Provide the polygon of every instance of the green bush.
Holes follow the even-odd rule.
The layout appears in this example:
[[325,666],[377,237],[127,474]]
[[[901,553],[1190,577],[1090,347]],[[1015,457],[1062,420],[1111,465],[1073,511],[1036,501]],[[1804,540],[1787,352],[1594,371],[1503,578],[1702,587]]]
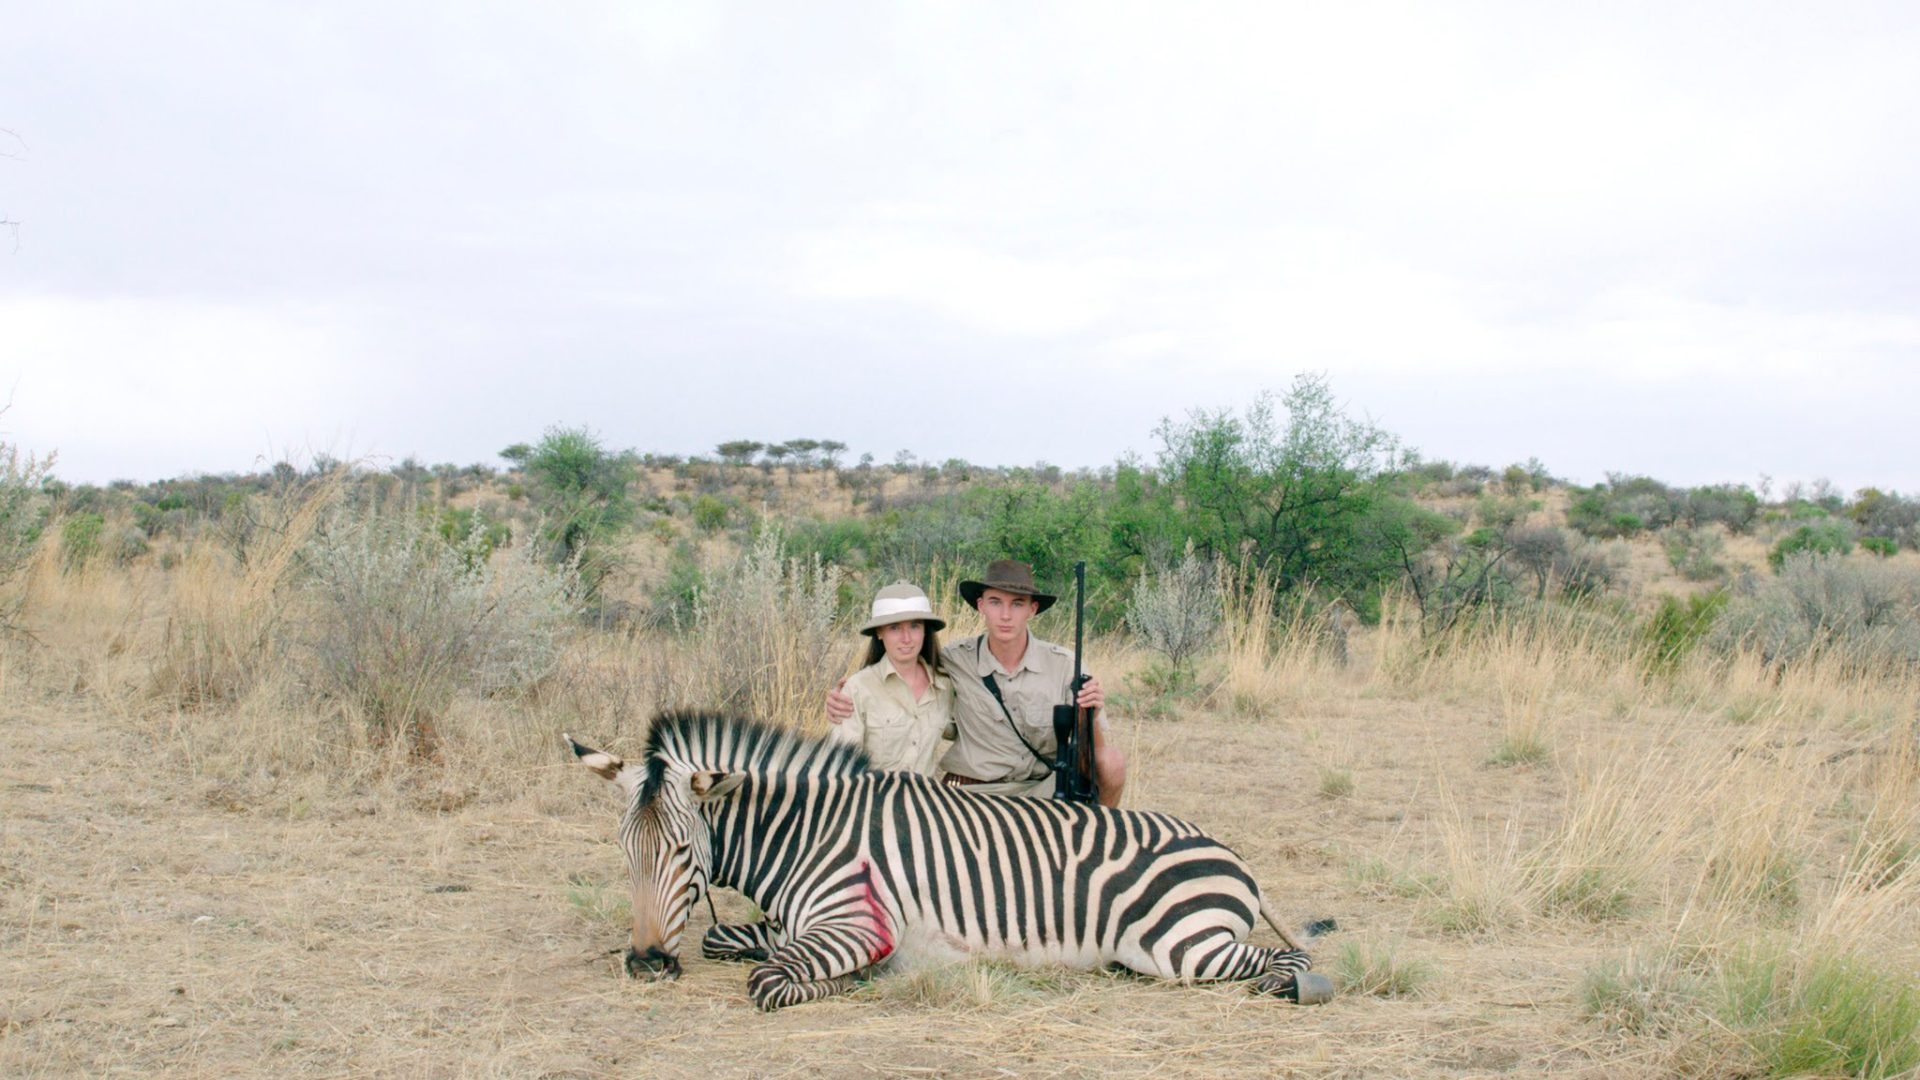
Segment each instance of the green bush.
[[132,504],[133,521],[136,528],[149,537],[157,536],[164,526],[165,514],[156,504],[143,501],[137,501]]
[[1369,526],[1382,503],[1395,495],[1397,439],[1374,424],[1347,416],[1322,376],[1300,376],[1279,402],[1264,394],[1242,413],[1195,411],[1183,424],[1167,419],[1155,431],[1161,445],[1158,473],[1169,490],[1181,538],[1192,538],[1203,557],[1241,558],[1243,550],[1285,590],[1312,585],[1342,598],[1359,611],[1369,606],[1368,596],[1399,575],[1404,553],[1376,541],[1382,531]]
[[693,544],[683,539],[675,546],[667,561],[665,572],[650,590],[647,622],[657,628],[674,628],[690,626],[693,622],[695,607],[701,591],[707,584]]
[[1568,512],[1568,526],[1591,538],[1604,539],[1633,536],[1644,530],[1665,528],[1680,519],[1686,502],[1680,493],[1651,478],[1608,473],[1608,482],[1588,488],[1574,488]]
[[1877,536],[1866,536],[1859,539],[1860,546],[1865,550],[1884,558],[1893,556],[1898,550],[1898,545],[1889,538]]
[[489,520],[476,509],[447,509],[441,511],[437,525],[439,534],[444,541],[460,551],[471,567],[487,562],[494,552],[510,543],[512,534],[510,526],[501,521]]
[[632,452],[610,453],[588,428],[550,428],[524,460],[523,470],[530,483],[533,504],[545,516],[545,536],[553,563],[577,566],[584,584],[593,591],[618,561],[611,540],[633,519],[634,507],[628,490],[635,476],[635,456]]
[[[0,586],[8,586],[25,571],[45,526],[50,503],[43,486],[52,465],[52,459],[39,459],[31,455],[22,456],[14,445],[0,440]],[[0,602],[0,630],[11,628],[22,595],[9,588]]]
[[841,567],[863,567],[869,562],[875,534],[886,529],[882,522],[856,517],[836,517],[830,521],[821,521],[815,517],[805,517],[787,525],[787,551],[799,555],[813,555],[822,561]]
[[1779,573],[1788,557],[1804,553],[1818,556],[1829,555],[1846,555],[1853,547],[1853,529],[1848,523],[1835,519],[1828,519],[1812,524],[1802,525],[1780,540],[1768,554],[1768,563],[1775,573]]
[[1872,487],[1858,493],[1856,501],[1848,510],[1849,515],[1857,524],[1863,537],[1883,538],[1898,547],[1920,549],[1920,498],[1905,497],[1896,492],[1882,492]]
[[105,522],[102,515],[90,511],[68,515],[62,523],[60,542],[61,565],[66,572],[77,572],[83,570],[99,551]]
[[725,501],[713,494],[701,494],[692,504],[691,515],[696,527],[705,532],[714,532],[725,528],[729,515],[729,509]]
[[1675,526],[1665,530],[1662,534],[1667,557],[1671,566],[1688,581],[1709,581],[1724,578],[1728,569],[1718,560],[1724,549],[1724,541],[1716,530]]
[[1695,528],[1717,523],[1722,525],[1735,534],[1745,533],[1759,514],[1760,502],[1758,495],[1745,485],[1722,484],[1692,488],[1686,494],[1683,514],[1686,525]]
[[1650,665],[1657,670],[1670,670],[1679,664],[1706,636],[1728,603],[1728,591],[1722,589],[1689,597],[1684,601],[1670,594],[1664,596],[1641,630]]

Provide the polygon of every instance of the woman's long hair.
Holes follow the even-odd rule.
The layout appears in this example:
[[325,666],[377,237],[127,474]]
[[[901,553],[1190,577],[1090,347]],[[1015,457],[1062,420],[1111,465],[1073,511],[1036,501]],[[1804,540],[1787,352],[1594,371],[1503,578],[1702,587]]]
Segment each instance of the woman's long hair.
[[[912,620],[922,622],[924,635],[919,657],[934,675],[943,674],[938,632],[930,627],[924,620]],[[880,627],[870,634],[870,643],[863,666],[870,666],[886,656],[886,646],[879,637]]]

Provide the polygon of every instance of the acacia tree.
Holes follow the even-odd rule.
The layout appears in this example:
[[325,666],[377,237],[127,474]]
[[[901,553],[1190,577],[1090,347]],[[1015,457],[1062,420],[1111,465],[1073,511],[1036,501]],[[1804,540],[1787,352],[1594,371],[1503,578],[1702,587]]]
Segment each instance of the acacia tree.
[[765,448],[765,443],[751,440],[733,440],[719,444],[716,448],[717,454],[727,463],[736,467],[746,465],[755,455]]
[[805,438],[789,439],[784,445],[800,467],[812,467],[817,464],[817,455],[822,445],[819,440]]
[[1180,529],[1205,555],[1238,558],[1243,549],[1284,590],[1315,582],[1354,599],[1377,581],[1383,570],[1377,545],[1366,542],[1363,525],[1390,493],[1385,487],[1400,448],[1393,437],[1370,422],[1347,417],[1321,374],[1302,374],[1278,403],[1265,392],[1245,412],[1197,410],[1184,423],[1165,419],[1155,431],[1162,445],[1157,472],[1174,500]]

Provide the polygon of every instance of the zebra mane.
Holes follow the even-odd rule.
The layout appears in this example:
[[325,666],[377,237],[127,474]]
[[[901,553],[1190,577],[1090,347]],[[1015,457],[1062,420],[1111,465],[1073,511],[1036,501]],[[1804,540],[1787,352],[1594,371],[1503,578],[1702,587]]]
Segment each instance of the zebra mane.
[[745,718],[690,712],[669,712],[658,715],[650,728],[645,751],[646,777],[636,797],[636,806],[644,806],[659,794],[668,765],[677,765],[692,771],[746,772],[755,776],[814,777],[853,775],[872,771],[865,752],[851,745],[803,735]]

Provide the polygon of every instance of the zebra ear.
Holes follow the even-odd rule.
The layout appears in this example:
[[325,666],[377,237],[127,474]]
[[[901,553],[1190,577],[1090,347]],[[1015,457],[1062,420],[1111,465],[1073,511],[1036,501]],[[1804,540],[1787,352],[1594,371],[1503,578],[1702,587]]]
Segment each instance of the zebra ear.
[[621,758],[590,747],[573,740],[571,736],[562,734],[581,765],[603,778],[617,784],[630,799],[643,778],[643,770],[636,766],[630,766]]
[[731,773],[712,771],[695,772],[690,780],[693,795],[696,799],[704,801],[722,798],[737,789],[745,779],[745,774],[738,772]]

